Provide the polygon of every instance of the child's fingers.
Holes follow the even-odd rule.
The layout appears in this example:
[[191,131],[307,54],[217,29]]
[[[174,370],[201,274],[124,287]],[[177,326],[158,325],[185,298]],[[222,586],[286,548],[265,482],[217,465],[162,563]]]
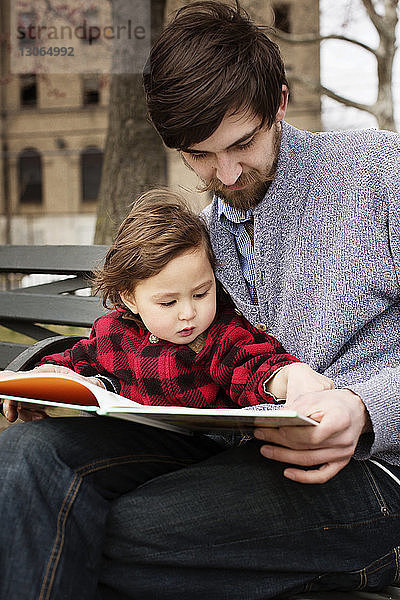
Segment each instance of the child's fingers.
[[18,417],[17,404],[13,401],[8,399],[4,399],[3,402],[2,410],[3,414],[8,421],[10,422],[14,422]]
[[23,421],[27,422],[28,421],[38,420],[49,417],[48,416],[44,409],[40,408],[35,404],[21,403],[19,402],[17,406],[18,413],[18,417]]

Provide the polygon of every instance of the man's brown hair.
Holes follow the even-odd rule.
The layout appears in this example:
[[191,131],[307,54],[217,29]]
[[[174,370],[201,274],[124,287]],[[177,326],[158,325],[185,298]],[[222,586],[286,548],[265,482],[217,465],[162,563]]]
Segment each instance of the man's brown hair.
[[256,26],[237,2],[235,8],[216,1],[192,2],[178,10],[153,47],[144,72],[144,82],[150,118],[166,145],[171,148],[186,149],[208,138],[215,132],[225,115],[244,109],[252,116],[259,116],[268,127],[272,127],[281,101],[282,85],[287,85],[284,66],[278,46],[267,37],[260,27]]
[[125,307],[120,294],[132,293],[139,282],[158,274],[171,260],[184,253],[204,248],[213,269],[215,265],[215,260],[205,223],[201,217],[193,213],[181,196],[166,189],[151,190],[141,195],[120,227],[113,243],[106,255],[104,266],[96,272],[93,281],[94,291],[102,293],[104,306],[119,308]]

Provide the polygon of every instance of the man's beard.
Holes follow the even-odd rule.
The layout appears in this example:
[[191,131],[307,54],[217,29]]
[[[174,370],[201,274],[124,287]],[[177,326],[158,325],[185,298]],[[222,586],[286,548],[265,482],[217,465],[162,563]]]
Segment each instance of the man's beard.
[[256,170],[252,170],[247,173],[243,173],[234,184],[240,186],[247,186],[241,190],[230,190],[216,178],[213,178],[208,184],[197,188],[201,192],[210,191],[214,194],[223,199],[232,207],[244,211],[254,208],[264,197],[275,175],[275,170],[270,170],[264,173]]
[[281,138],[281,128],[275,124],[275,132],[273,146],[273,155],[274,159],[272,165],[261,171],[254,169],[246,173],[242,173],[236,181],[234,185],[241,186],[247,186],[241,190],[230,190],[216,177],[212,178],[209,182],[197,187],[198,192],[203,192],[210,191],[225,200],[228,204],[234,208],[244,211],[251,209],[258,205],[264,197],[271,183],[275,179],[278,158]]

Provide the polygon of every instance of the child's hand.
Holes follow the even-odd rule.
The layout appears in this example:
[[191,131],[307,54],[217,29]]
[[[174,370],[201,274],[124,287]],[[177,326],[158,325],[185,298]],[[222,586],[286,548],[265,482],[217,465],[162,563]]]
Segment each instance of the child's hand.
[[[3,406],[3,413],[6,419],[10,422],[14,422],[18,418],[24,421],[30,421],[43,419],[48,417],[46,410],[35,404],[28,404],[8,399],[4,399]],[[48,364],[44,364],[31,370],[31,372],[57,373],[72,376],[76,379],[80,379],[103,388],[105,387],[102,381],[94,377],[85,377],[76,373],[72,370],[64,366]],[[9,371],[4,371],[0,373],[0,377],[9,375]]]
[[95,377],[84,376],[77,373],[70,368],[59,365],[48,364],[44,364],[36,367],[31,371],[36,372],[50,372],[68,376],[69,375],[76,379],[104,388],[105,388],[104,383],[100,380]]
[[309,392],[314,392],[332,389],[334,388],[334,382],[330,379],[318,373],[305,363],[294,363],[284,367],[273,376],[267,384],[267,389],[278,398],[285,398],[290,402],[299,396]]

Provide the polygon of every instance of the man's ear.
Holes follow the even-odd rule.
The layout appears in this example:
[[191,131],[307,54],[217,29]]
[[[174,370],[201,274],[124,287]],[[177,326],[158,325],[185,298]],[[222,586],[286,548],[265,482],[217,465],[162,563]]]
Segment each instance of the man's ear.
[[126,307],[130,309],[133,314],[138,314],[138,311],[134,296],[134,294],[132,293],[122,292],[124,293],[120,293],[121,300],[122,300]]
[[286,85],[282,85],[282,89],[280,105],[276,116],[276,121],[279,122],[283,120],[285,116],[287,108],[288,101],[289,95],[289,90],[287,86]]

